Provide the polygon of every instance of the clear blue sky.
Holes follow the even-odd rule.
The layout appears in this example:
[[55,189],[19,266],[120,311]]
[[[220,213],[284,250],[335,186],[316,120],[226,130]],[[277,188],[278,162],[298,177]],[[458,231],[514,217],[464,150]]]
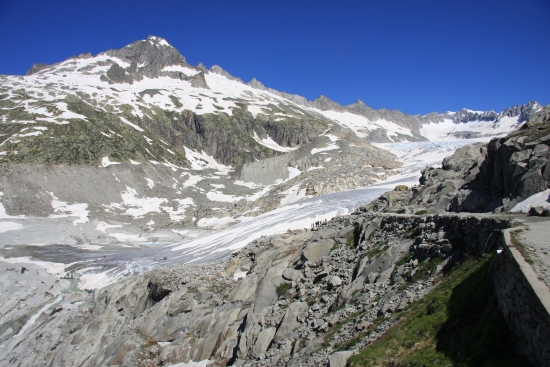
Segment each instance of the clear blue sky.
[[269,87],[314,99],[322,94],[344,105],[360,99],[373,108],[399,109],[406,113],[420,114],[467,108],[478,110],[498,110],[534,99],[545,105],[550,103],[550,0],[475,0],[454,0],[302,1],[298,0],[256,1],[186,1],[54,0],[50,1],[0,0],[0,74],[23,74],[36,62],[54,63],[84,52],[96,53],[112,48],[120,48],[134,41],[155,35],[165,38],[183,54],[189,63],[195,65],[202,61],[208,68],[216,63],[232,74],[248,82],[253,76]]

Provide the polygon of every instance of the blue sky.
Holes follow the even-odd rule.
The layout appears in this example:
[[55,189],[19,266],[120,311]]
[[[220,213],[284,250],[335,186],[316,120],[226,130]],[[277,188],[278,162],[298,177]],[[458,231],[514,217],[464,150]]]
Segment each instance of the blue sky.
[[134,41],[155,35],[165,38],[184,55],[189,63],[195,65],[202,61],[208,68],[216,63],[232,74],[248,82],[253,76],[269,87],[313,99],[322,94],[344,105],[360,99],[373,108],[398,109],[406,113],[419,114],[457,110],[463,107],[478,110],[498,110],[535,99],[544,105],[550,104],[550,0],[499,1],[467,0],[424,1],[420,0],[338,1],[247,1],[170,1],[162,0],[148,1],[62,0],[56,1],[0,0],[0,74],[23,74],[36,62],[54,63],[84,52],[96,53],[112,48],[120,48]]

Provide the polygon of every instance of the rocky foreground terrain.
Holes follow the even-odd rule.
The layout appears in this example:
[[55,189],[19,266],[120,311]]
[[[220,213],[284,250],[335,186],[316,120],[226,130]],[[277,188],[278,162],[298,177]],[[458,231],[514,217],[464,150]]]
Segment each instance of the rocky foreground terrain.
[[[513,226],[512,212],[529,210],[535,203],[549,206],[546,194],[550,181],[550,109],[533,102],[499,111],[461,111],[412,116],[397,111],[373,110],[360,101],[343,107],[323,96],[313,101],[266,87],[254,78],[247,84],[218,67],[192,66],[165,40],[153,36],[120,49],[77,56],[53,65],[36,64],[26,76],[0,76],[0,231],[10,242],[0,244],[3,259],[0,265],[0,366],[343,366],[357,361],[364,348],[387,338],[416,306],[454,278],[454,270],[469,262],[489,263],[499,238],[496,231]],[[81,273],[93,272],[97,267],[67,271],[85,255],[100,267],[105,258],[100,246],[144,246],[157,265],[155,246],[197,236],[200,229],[218,228],[299,200],[368,185],[383,180],[402,165],[393,154],[372,143],[447,142],[466,138],[491,139],[490,143],[469,144],[443,160],[441,168],[425,168],[417,186],[401,185],[345,216],[313,221],[310,228],[262,237],[233,252],[229,259],[210,264],[177,264],[142,273],[140,261],[124,280],[93,290],[78,289]],[[481,315],[456,317],[442,334],[446,337]],[[421,314],[435,314],[437,300],[431,300]],[[48,263],[29,258],[40,251]],[[424,340],[411,344],[411,351],[429,342]],[[549,212],[542,207],[531,211],[542,216]],[[50,263],[53,254],[68,258]],[[489,279],[479,270],[484,285]],[[502,329],[503,341],[510,332]]]
[[[510,215],[449,213],[443,211],[465,211],[467,205],[453,206],[466,189],[492,196],[485,206],[473,206],[477,211],[498,209],[499,214],[530,195],[547,189],[548,116],[546,108],[543,113],[534,117],[520,130],[490,142],[487,146],[475,145],[463,148],[444,160],[442,168],[424,170],[418,186],[411,189],[399,186],[373,203],[361,207],[351,215],[336,217],[329,221],[312,223],[311,228],[258,239],[235,253],[226,261],[202,265],[176,265],[131,277],[107,287],[86,293],[73,291],[70,280],[56,280],[37,269],[4,268],[3,293],[11,295],[3,308],[0,329],[4,353],[0,363],[7,366],[53,365],[58,366],[164,366],[195,361],[211,366],[344,366],[348,358],[379,339],[395,324],[414,302],[424,297],[442,281],[442,275],[466,259],[476,258],[493,251],[500,238],[493,233],[512,225]],[[543,178],[539,186],[529,185],[532,176]],[[417,209],[441,213],[425,214]],[[379,212],[396,211],[403,214]]]
[[[394,315],[431,290],[440,272],[466,254],[472,255],[493,248],[499,237],[488,238],[494,230],[510,226],[507,219],[444,215],[440,216],[374,215],[361,208],[350,216],[338,217],[311,230],[299,231],[257,240],[236,253],[230,260],[210,265],[179,265],[136,276],[89,294],[66,292],[46,307],[22,340],[16,336],[30,316],[5,312],[2,326],[5,354],[0,362],[5,366],[70,365],[93,366],[105,365],[138,366],[168,365],[181,362],[210,360],[209,365],[292,366],[322,365],[341,356],[332,354],[360,333],[361,339],[350,351],[361,349],[382,335],[395,321]],[[35,268],[19,276],[19,269],[5,269],[6,274],[18,273],[16,286],[25,284],[30,297],[39,280],[34,279]],[[49,289],[49,301],[59,294]],[[13,300],[12,308],[23,303]]]

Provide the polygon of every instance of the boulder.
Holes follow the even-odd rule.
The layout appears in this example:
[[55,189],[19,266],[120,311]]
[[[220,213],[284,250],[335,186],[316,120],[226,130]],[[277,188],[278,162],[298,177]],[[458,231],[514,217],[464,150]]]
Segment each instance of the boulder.
[[286,280],[291,281],[297,282],[301,279],[302,275],[301,271],[290,268],[288,268],[284,270],[282,274],[282,278]]
[[265,273],[262,280],[259,283],[258,288],[255,294],[255,298],[253,308],[253,313],[259,313],[266,307],[273,305],[277,300],[279,296],[277,292],[277,286],[284,282],[284,281],[281,275],[286,268],[288,264],[286,261],[269,268]]
[[541,206],[534,206],[536,207],[531,207],[528,213],[529,216],[534,216],[543,217],[550,216],[550,210]]
[[330,251],[334,245],[334,241],[329,239],[323,239],[309,244],[305,247],[302,253],[303,259],[311,262],[315,262],[320,258],[327,255]]
[[339,237],[346,239],[352,235],[354,234],[355,228],[353,225],[351,225],[343,228],[342,228],[338,234]]
[[274,337],[276,332],[276,327],[269,327],[264,329],[260,332],[252,349],[251,355],[256,358],[260,357],[260,356],[266,352]]
[[302,320],[304,320],[307,316],[309,308],[307,302],[294,302],[290,304],[290,305],[278,329],[274,339],[278,343],[282,343],[290,339],[292,332],[300,326]]
[[194,310],[197,304],[197,303],[194,298],[188,298],[175,303],[171,308],[170,306],[169,315],[178,315],[178,314],[190,312]]
[[239,285],[231,292],[228,298],[230,302],[246,301],[252,298],[257,290],[258,280],[258,276],[256,275],[246,276],[243,280],[241,280]]
[[362,235],[361,240],[367,240],[372,233],[373,232],[377,229],[381,222],[381,218],[377,217],[370,221],[364,230]]
[[353,354],[353,352],[351,351],[341,351],[339,352],[333,353],[333,354],[329,356],[328,361],[329,361],[328,366],[331,367],[346,367],[347,361]]
[[71,293],[68,297],[69,302],[72,304],[77,302],[84,301],[87,297],[87,293],[81,292],[74,292],[76,293]]
[[340,277],[336,276],[333,276],[329,278],[328,283],[329,289],[335,288],[340,286],[342,285],[342,281]]

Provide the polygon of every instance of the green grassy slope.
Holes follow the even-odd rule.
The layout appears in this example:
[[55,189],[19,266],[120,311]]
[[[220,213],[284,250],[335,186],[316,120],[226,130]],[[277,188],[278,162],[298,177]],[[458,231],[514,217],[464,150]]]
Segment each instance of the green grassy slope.
[[380,339],[351,358],[348,363],[351,366],[453,366],[477,367],[486,366],[530,366],[527,361],[515,355],[514,350],[515,338],[509,330],[497,306],[496,299],[488,273],[493,256],[487,256],[479,259],[469,259],[446,274],[443,282],[424,298],[413,303],[400,314],[401,320]]

